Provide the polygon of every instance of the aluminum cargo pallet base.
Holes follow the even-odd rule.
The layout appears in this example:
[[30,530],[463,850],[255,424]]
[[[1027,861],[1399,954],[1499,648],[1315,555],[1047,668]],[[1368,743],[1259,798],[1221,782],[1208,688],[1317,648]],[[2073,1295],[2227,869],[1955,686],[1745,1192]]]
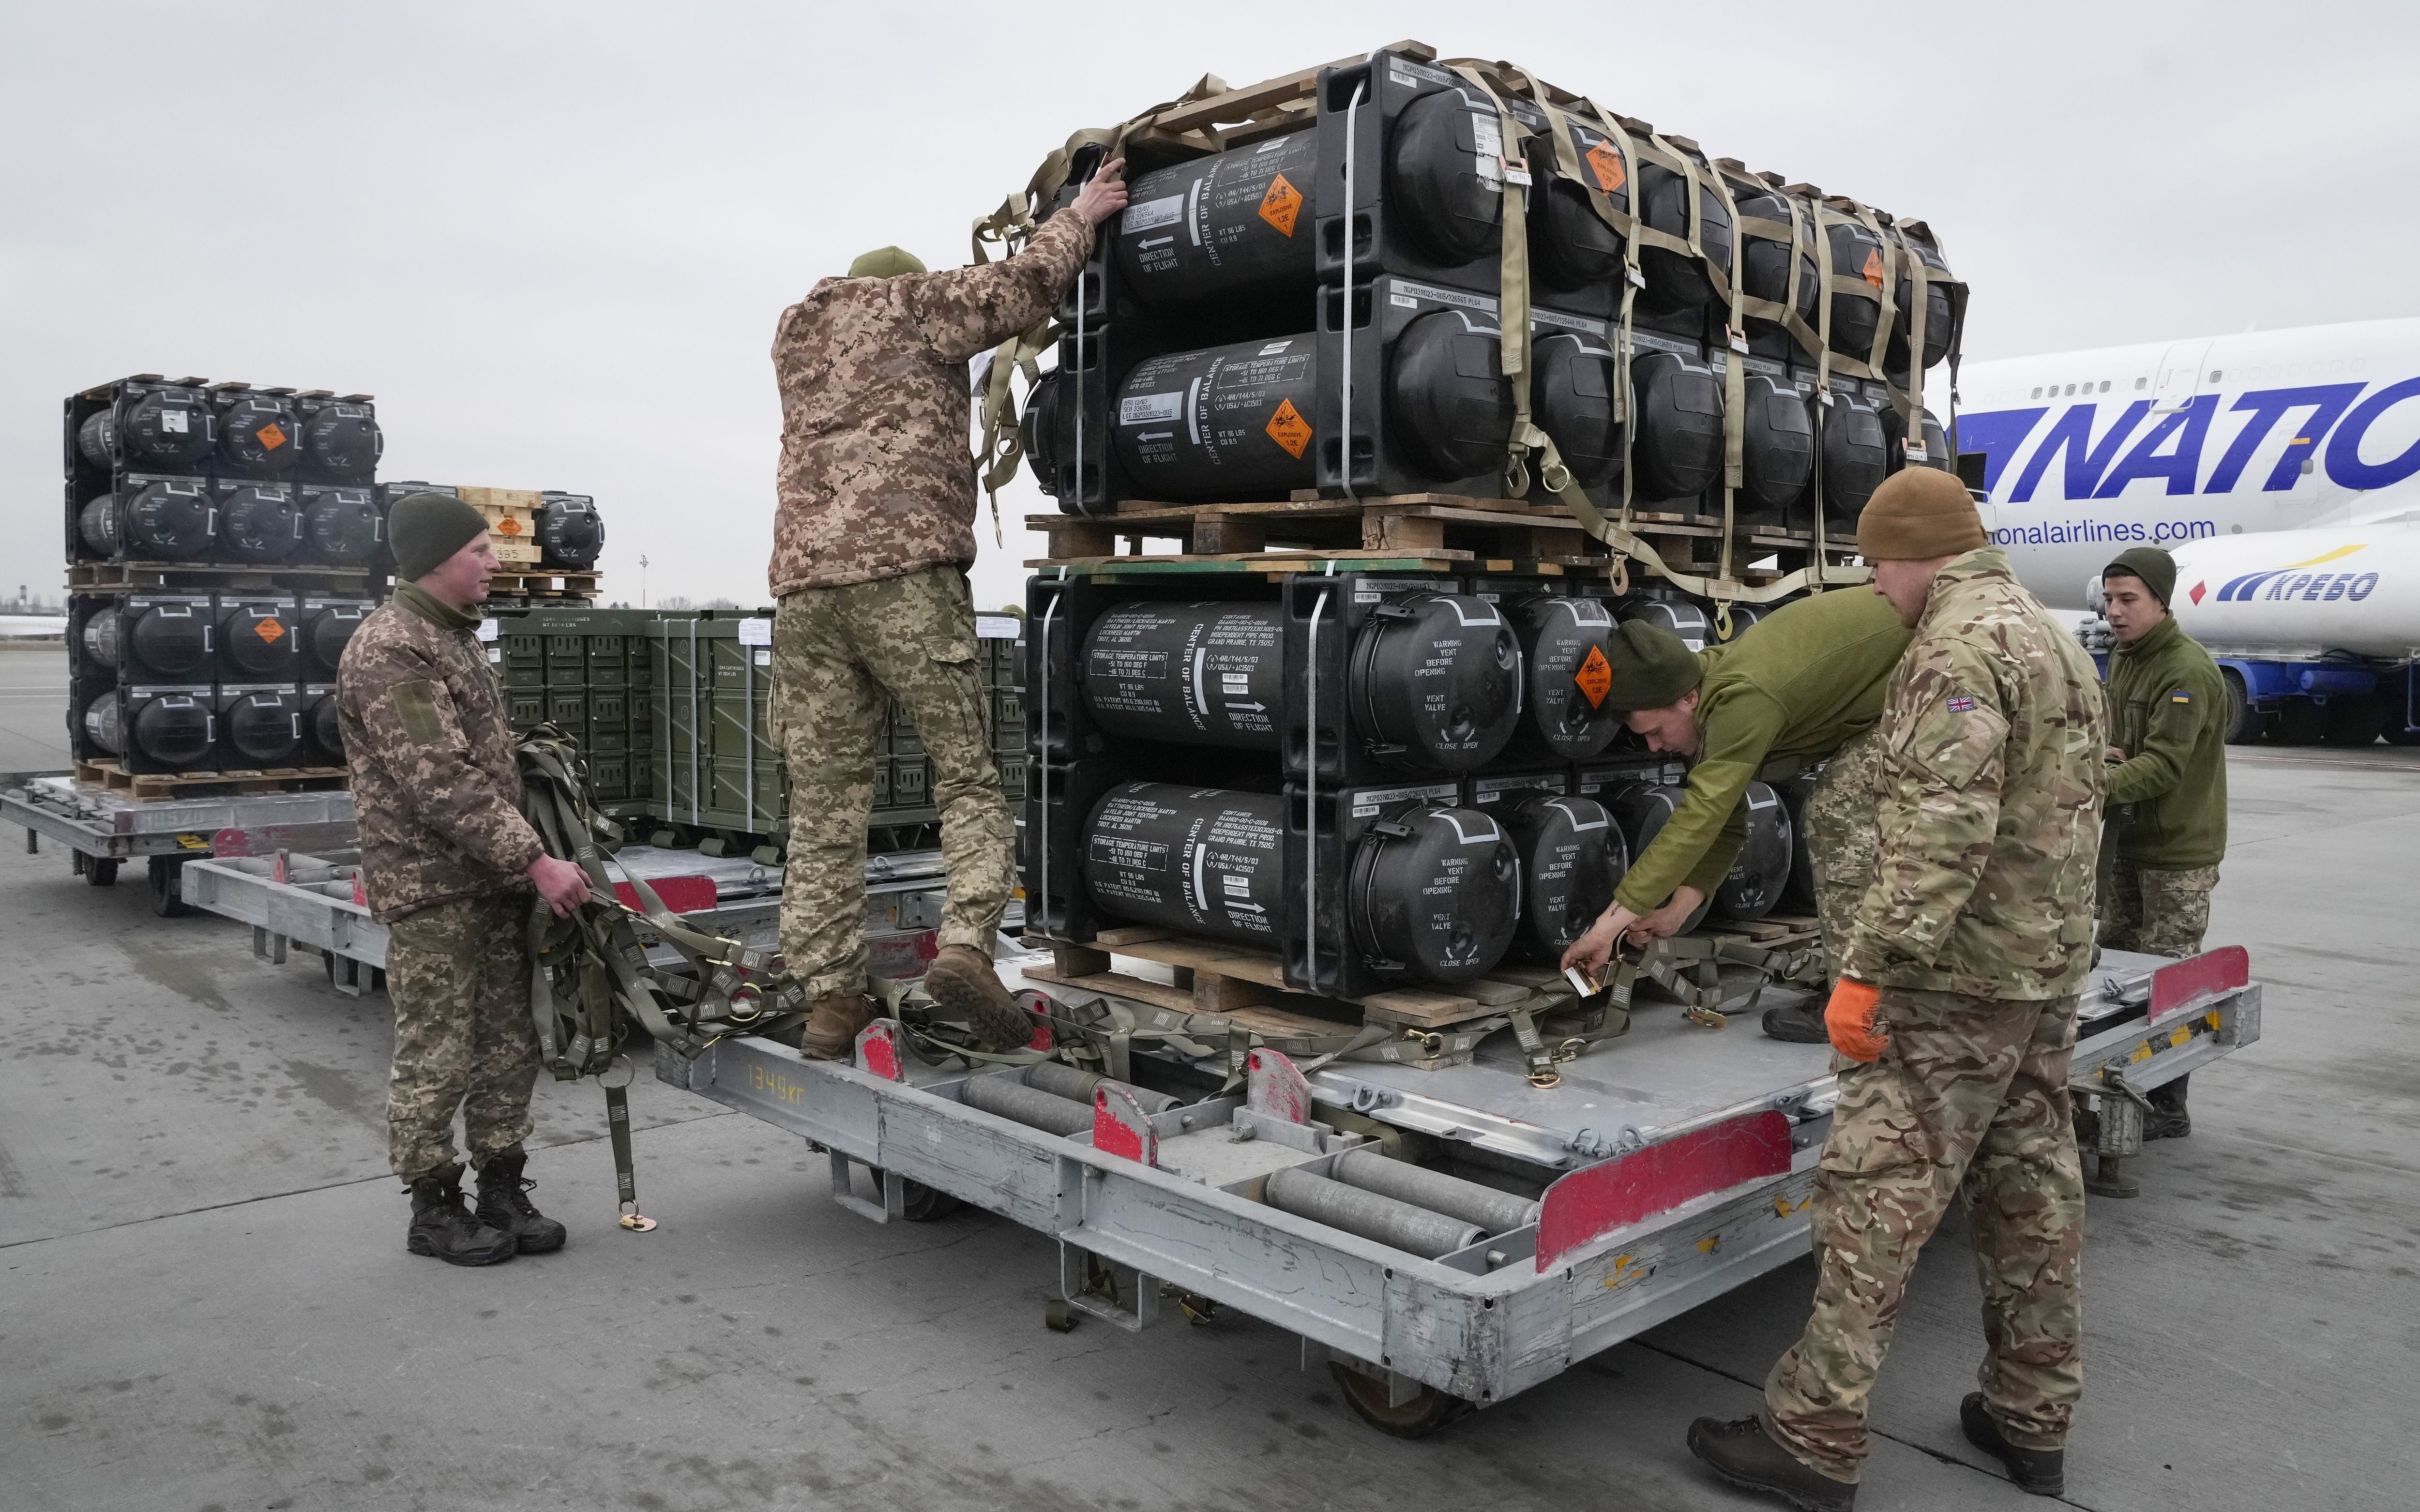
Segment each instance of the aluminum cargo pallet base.
[[[1161,1286],[1233,1307],[1302,1335],[1307,1348],[1373,1381],[1392,1407],[1431,1393],[1492,1405],[1805,1253],[1814,1170],[1837,1094],[1826,1048],[1769,1041],[1750,1022],[1700,1030],[1669,1005],[1641,1005],[1631,1033],[1566,1066],[1559,1088],[1530,1087],[1518,1054],[1484,1050],[1472,1065],[1428,1072],[1355,1063],[1311,1075],[1310,1119],[1329,1107],[1531,1163],[1547,1185],[1539,1222],[1435,1260],[1423,1258],[1253,1200],[1266,1171],[1289,1164],[1318,1170],[1345,1138],[1314,1123],[1281,1131],[1260,1099],[1217,1099],[1152,1116],[1142,1135],[1099,1110],[1094,1132],[1059,1136],[975,1109],[957,1093],[975,1074],[924,1066],[892,1049],[860,1054],[874,1069],[814,1060],[759,1038],[727,1037],[688,1062],[659,1047],[657,1076],[808,1139],[834,1153],[835,1197],[880,1221],[906,1215],[905,1184],[913,1182],[1056,1238],[1064,1306],[1138,1330],[1153,1319]],[[2260,990],[2238,973],[2146,1018],[2153,967],[2197,968],[2212,957],[2177,963],[2117,955],[2096,974],[2086,1005],[2130,1005],[2088,1021],[2076,1053],[2075,1091],[2108,1105],[2106,1068],[2127,1068],[2138,1092],[2257,1039]],[[848,1161],[880,1172],[881,1208],[847,1195]],[[1134,1270],[1126,1302],[1100,1291],[1104,1266]],[[1239,1175],[1236,1126],[1248,1126],[1258,1172]],[[1132,1153],[1098,1147],[1108,1131]]]
[[[194,860],[180,869],[184,903],[253,926],[255,956],[282,965],[290,943],[325,959],[333,985],[351,996],[373,989],[385,966],[388,932],[354,896],[356,864],[293,851]],[[699,879],[714,887],[714,899],[669,897],[668,905],[754,946],[768,947],[778,934],[781,872],[743,858],[713,858],[690,851],[626,846],[608,865],[616,880]],[[866,868],[869,969],[880,976],[913,976],[933,955],[932,935],[939,915],[934,881],[942,872],[938,850],[869,857]],[[678,964],[678,952],[657,944],[648,957],[657,967]]]
[[274,849],[338,849],[353,843],[354,809],[351,793],[342,790],[234,795],[140,802],[123,793],[78,784],[64,774],[39,774],[0,786],[0,818],[67,845],[84,854],[111,860],[156,854],[206,855],[226,835],[222,853],[259,854]]

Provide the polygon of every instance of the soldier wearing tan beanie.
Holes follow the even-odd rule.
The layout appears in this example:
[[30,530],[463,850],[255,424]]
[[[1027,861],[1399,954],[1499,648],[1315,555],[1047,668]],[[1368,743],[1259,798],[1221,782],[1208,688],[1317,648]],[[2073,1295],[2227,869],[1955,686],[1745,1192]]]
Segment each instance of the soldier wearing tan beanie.
[[1860,551],[1875,568],[1875,589],[1916,633],[1891,679],[1876,737],[1885,754],[1874,807],[1875,877],[1857,907],[1824,1017],[1837,1059],[1838,1098],[1809,1204],[1819,1283],[1808,1326],[1770,1374],[1757,1417],[1692,1425],[1691,1449],[1735,1481],[1782,1491],[1802,1506],[1852,1506],[1869,1443],[1867,1408],[1917,1255],[1962,1189],[1983,1280],[1986,1350],[1978,1385],[1959,1406],[1963,1433],[2034,1494],[2062,1494],[2065,1443],[2082,1382],[2080,1274],[2085,1192],[2068,1086],[2080,990],[2091,964],[2107,721],[2093,663],[2019,583],[1955,476],[1919,466],[1886,478],[1859,520]]

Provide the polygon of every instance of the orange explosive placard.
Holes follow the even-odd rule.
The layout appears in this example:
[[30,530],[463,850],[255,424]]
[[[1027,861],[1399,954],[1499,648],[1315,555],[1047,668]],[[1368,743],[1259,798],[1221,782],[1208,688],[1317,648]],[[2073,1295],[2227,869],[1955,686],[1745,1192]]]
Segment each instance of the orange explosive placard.
[[1284,235],[1291,237],[1294,233],[1299,210],[1305,197],[1281,173],[1274,178],[1260,205],[1258,213],[1262,219]]
[[1293,457],[1301,459],[1312,434],[1312,427],[1301,415],[1290,399],[1282,399],[1265,428],[1265,432]]
[[1592,708],[1600,709],[1610,690],[1612,676],[1609,663],[1601,647],[1591,647],[1573,678]]
[[1621,155],[1609,142],[1601,142],[1589,149],[1586,158],[1603,192],[1609,195],[1621,190],[1626,182],[1626,175]]

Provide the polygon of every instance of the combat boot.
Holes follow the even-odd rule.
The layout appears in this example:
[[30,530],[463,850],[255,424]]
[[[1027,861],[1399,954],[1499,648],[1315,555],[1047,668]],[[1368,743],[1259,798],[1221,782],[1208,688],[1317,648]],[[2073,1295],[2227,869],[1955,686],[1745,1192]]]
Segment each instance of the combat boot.
[[485,1224],[468,1209],[459,1185],[463,1168],[459,1163],[449,1163],[412,1179],[409,1184],[413,1210],[407,1243],[409,1253],[433,1256],[456,1265],[483,1266],[509,1260],[519,1250],[514,1237]]
[[2149,1091],[2145,1097],[2149,1106],[2144,1115],[2142,1136],[2143,1141],[2189,1137],[2192,1127],[2187,1102],[2189,1076],[2178,1078]]
[[1004,1051],[1028,1045],[1033,1035],[1033,1023],[999,978],[990,958],[973,947],[954,944],[943,946],[923,979],[924,989],[938,1005],[967,1020],[986,1049]]
[[871,1004],[861,991],[838,991],[825,993],[813,1003],[800,1036],[799,1048],[807,1057],[822,1060],[846,1059],[858,1035],[872,1021],[874,1015]]
[[1734,1486],[1773,1493],[1806,1512],[1854,1512],[1857,1485],[1835,1480],[1812,1469],[1766,1433],[1758,1417],[1728,1422],[1707,1417],[1693,1421],[1686,1439],[1689,1450]]
[[1766,1010],[1761,1019],[1763,1032],[1767,1037],[1792,1043],[1817,1044],[1829,1042],[1829,1033],[1824,1018],[1824,1008],[1829,993],[1817,993],[1797,1004],[1776,1006]]
[[565,1225],[541,1214],[527,1194],[535,1183],[524,1177],[526,1153],[519,1147],[489,1157],[478,1172],[477,1217],[489,1227],[513,1238],[520,1254],[549,1253],[563,1248],[567,1236]]
[[2040,1496],[2056,1497],[2064,1495],[2063,1450],[2035,1450],[2009,1443],[1996,1420],[1991,1414],[1981,1393],[1969,1393],[1961,1403],[1961,1422],[1965,1436],[1971,1443],[1999,1459],[2019,1489]]

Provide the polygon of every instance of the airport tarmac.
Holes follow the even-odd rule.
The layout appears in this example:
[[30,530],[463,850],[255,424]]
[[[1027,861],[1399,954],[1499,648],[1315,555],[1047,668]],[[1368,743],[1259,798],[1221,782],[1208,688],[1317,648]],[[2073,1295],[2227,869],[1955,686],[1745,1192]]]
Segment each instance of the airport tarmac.
[[[0,880],[0,1509],[631,1508],[660,1512],[756,1507],[1125,1509],[1719,1508],[1776,1505],[1717,1485],[1682,1444],[1692,1416],[1740,1416],[1804,1318],[1812,1269],[1802,1260],[1419,1442],[1365,1429],[1284,1332],[1235,1316],[1130,1335],[1092,1321],[1064,1336],[1042,1326],[1057,1255],[1046,1238],[976,1212],[923,1224],[874,1225],[830,1203],[825,1163],[793,1138],[642,1077],[632,1091],[642,1201],[664,1226],[645,1237],[618,1231],[598,1090],[541,1083],[532,1171],[541,1205],[572,1226],[566,1251],[475,1271],[405,1254],[406,1202],[385,1169],[381,1092],[390,1036],[383,999],[336,995],[308,956],[269,966],[230,921],[155,918],[138,876],[98,891],[5,828]],[[2380,745],[2365,752],[2257,747],[2230,752],[2234,822],[2211,941],[2247,943],[2266,991],[2266,1038],[2195,1079],[2193,1137],[2146,1151],[2141,1199],[2092,1203],[2086,1264],[2087,1381],[2070,1456],[2068,1504],[2096,1509],[2409,1508],[2420,1477],[2410,1408],[2420,1396],[2420,753]],[[1929,1248],[1878,1390],[1866,1509],[2031,1507],[1956,1427],[1979,1350],[1977,1282],[1955,1218]],[[63,650],[0,652],[0,769],[62,765]]]

